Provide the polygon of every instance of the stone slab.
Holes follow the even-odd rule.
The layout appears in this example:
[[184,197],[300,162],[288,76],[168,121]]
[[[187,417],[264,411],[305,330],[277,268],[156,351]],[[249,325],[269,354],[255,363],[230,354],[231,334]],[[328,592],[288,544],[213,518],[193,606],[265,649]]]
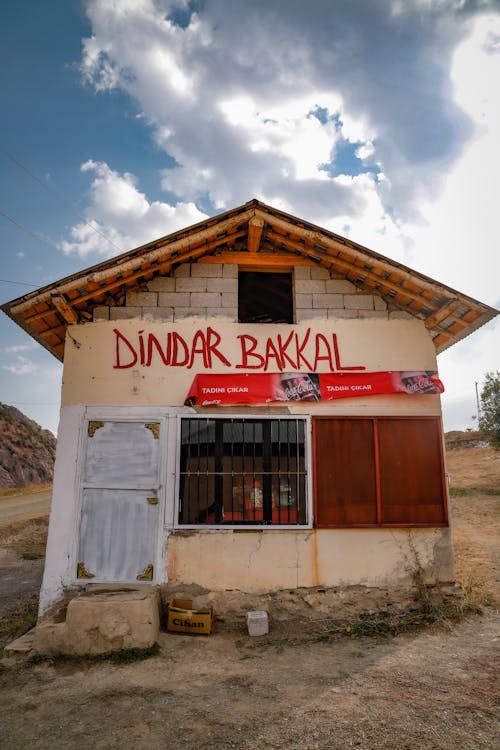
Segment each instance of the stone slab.
[[101,654],[133,648],[148,648],[158,641],[160,626],[159,599],[157,592],[149,590],[145,591],[113,591],[77,596],[69,602],[66,615],[66,621],[62,623],[46,622],[39,624],[35,631],[33,641],[33,652],[40,654],[53,655],[60,654],[80,656]]
[[132,648],[146,648],[151,646],[158,640],[160,623],[159,618],[159,601],[156,592],[127,591],[100,594],[78,597],[69,602],[66,618],[66,645],[68,652],[76,654],[96,654]]
[[4,647],[4,654],[6,657],[17,656],[25,656],[31,653],[33,646],[35,628],[33,628]]

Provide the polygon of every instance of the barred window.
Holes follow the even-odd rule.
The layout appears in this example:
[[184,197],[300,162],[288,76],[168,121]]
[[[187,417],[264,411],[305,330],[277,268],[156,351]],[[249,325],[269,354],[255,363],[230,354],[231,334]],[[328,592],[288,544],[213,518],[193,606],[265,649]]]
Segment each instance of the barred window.
[[292,418],[249,419],[248,418],[186,418],[181,420],[181,445],[179,515],[179,524],[236,525],[303,525],[307,523],[306,492],[305,420]]

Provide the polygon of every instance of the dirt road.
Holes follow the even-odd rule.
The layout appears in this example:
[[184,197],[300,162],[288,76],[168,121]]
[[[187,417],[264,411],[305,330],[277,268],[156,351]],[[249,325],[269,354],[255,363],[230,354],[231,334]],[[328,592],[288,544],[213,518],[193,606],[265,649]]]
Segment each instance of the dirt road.
[[269,644],[264,646],[242,634],[239,639],[220,632],[208,639],[162,634],[161,655],[134,665],[40,665],[3,677],[3,704],[10,706],[2,721],[5,750],[20,750],[29,747],[39,750],[111,750],[129,747],[139,750],[255,750],[261,748],[304,750],[343,750],[354,746],[369,750],[494,750],[500,728],[495,709],[495,668],[491,657],[497,631],[493,617],[472,619],[451,630],[439,630],[388,640],[368,639]]
[[10,640],[8,622],[12,614],[27,608],[35,615],[37,599],[42,579],[51,495],[51,488],[50,485],[37,492],[30,489],[18,494],[0,496],[0,649],[6,640]]
[[0,527],[10,525],[16,522],[40,517],[46,515],[50,512],[50,505],[52,489],[45,489],[41,491],[32,491],[22,492],[14,495],[0,496]]

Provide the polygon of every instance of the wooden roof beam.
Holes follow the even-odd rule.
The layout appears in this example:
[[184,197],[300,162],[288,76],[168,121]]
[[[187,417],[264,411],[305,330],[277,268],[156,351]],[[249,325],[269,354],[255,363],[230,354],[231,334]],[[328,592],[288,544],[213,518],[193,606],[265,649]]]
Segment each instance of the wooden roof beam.
[[11,309],[11,314],[20,315],[35,304],[43,302],[48,302],[53,294],[62,294],[86,284],[90,281],[104,281],[110,277],[115,277],[117,273],[124,275],[128,274],[130,278],[135,278],[144,274],[144,270],[136,271],[146,262],[151,263],[155,261],[164,262],[178,262],[178,254],[175,259],[171,257],[175,253],[189,256],[189,251],[194,247],[203,246],[205,251],[208,243],[215,240],[221,242],[227,241],[227,236],[221,239],[221,233],[235,232],[255,214],[255,210],[251,208],[244,212],[220,222],[209,223],[208,228],[200,230],[194,234],[169,242],[164,242],[153,249],[102,270],[95,270],[84,276],[72,277],[59,287],[52,285],[41,293],[32,295]]
[[456,298],[455,300],[436,311],[435,313],[430,316],[426,318],[425,323],[426,328],[431,329],[435,328],[438,324],[451,314],[460,305],[460,301]]
[[68,324],[74,324],[78,322],[79,318],[76,312],[62,295],[54,295],[52,299],[53,304],[57,311],[62,317],[64,321]]
[[[395,292],[401,296],[406,297],[410,300],[425,304],[428,300],[424,300],[421,296],[406,290],[384,279],[371,271],[362,268],[342,259],[337,256],[327,253],[322,256],[322,264],[332,265],[337,268],[340,267],[344,273],[351,273],[363,276],[373,281],[376,285]],[[275,239],[285,246],[303,253],[306,256],[310,250],[300,243],[296,241],[277,235],[270,231],[267,236]]]
[[[121,286],[125,286],[140,277],[151,271],[149,267],[146,269],[142,269],[105,285],[97,288],[87,294],[74,299],[74,304],[80,304],[90,299],[103,295],[116,288]],[[162,263],[160,263],[155,267],[155,271],[164,271],[171,268],[174,263],[181,263],[205,254],[208,250],[205,244],[196,250],[177,255],[173,259],[171,255]],[[30,323],[54,313],[54,309],[50,308],[47,310],[24,319],[26,323]],[[220,238],[211,242],[210,246],[214,248],[226,242],[226,238]],[[244,235],[243,231],[239,234]],[[54,296],[50,299],[54,300]]]
[[[155,271],[160,272],[169,271],[173,265],[182,263],[204,255],[211,250],[215,250],[218,246],[227,242],[227,237],[220,237],[208,243],[209,249],[205,243],[200,247],[172,257],[172,254],[162,262],[155,267]],[[148,273],[152,269],[141,269],[141,270],[101,288],[79,298],[77,302],[82,302],[97,296],[103,292],[110,290],[118,286],[125,285]],[[246,232],[242,231],[235,234],[243,236]]]
[[453,334],[449,334],[444,332],[441,332],[432,339],[433,343],[436,348],[436,349],[442,345],[443,344],[445,344],[454,338]]
[[256,253],[259,248],[263,230],[265,223],[263,219],[259,217],[255,216],[249,220],[248,225],[248,251],[251,253]]
[[319,245],[330,249],[337,253],[341,252],[348,253],[353,257],[365,264],[370,261],[382,268],[387,272],[393,273],[397,272],[401,277],[402,281],[407,281],[413,284],[417,283],[421,288],[431,290],[435,296],[447,297],[451,301],[455,298],[445,294],[442,289],[436,290],[436,285],[429,281],[413,274],[392,261],[385,260],[366,248],[362,251],[357,249],[347,241],[343,242],[339,239],[335,239],[317,231],[311,231],[291,223],[264,211],[257,209],[256,216],[263,219],[267,224],[278,230],[284,231],[288,234],[294,235],[305,240],[307,247],[302,244],[303,249],[315,252],[314,245]]
[[261,251],[257,254],[244,251],[229,251],[216,254],[218,255],[206,256],[200,261],[204,264],[215,264],[219,263],[252,266],[280,267],[287,266],[315,266],[318,264],[302,255],[298,255],[294,253],[268,253]]

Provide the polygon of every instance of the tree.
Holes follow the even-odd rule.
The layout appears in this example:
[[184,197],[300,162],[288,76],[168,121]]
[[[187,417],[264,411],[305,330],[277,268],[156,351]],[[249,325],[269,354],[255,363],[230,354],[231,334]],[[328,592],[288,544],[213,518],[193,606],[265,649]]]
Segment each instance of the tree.
[[481,392],[481,409],[482,413],[479,423],[480,428],[486,433],[493,447],[500,450],[500,371],[490,372],[485,374],[485,382]]

